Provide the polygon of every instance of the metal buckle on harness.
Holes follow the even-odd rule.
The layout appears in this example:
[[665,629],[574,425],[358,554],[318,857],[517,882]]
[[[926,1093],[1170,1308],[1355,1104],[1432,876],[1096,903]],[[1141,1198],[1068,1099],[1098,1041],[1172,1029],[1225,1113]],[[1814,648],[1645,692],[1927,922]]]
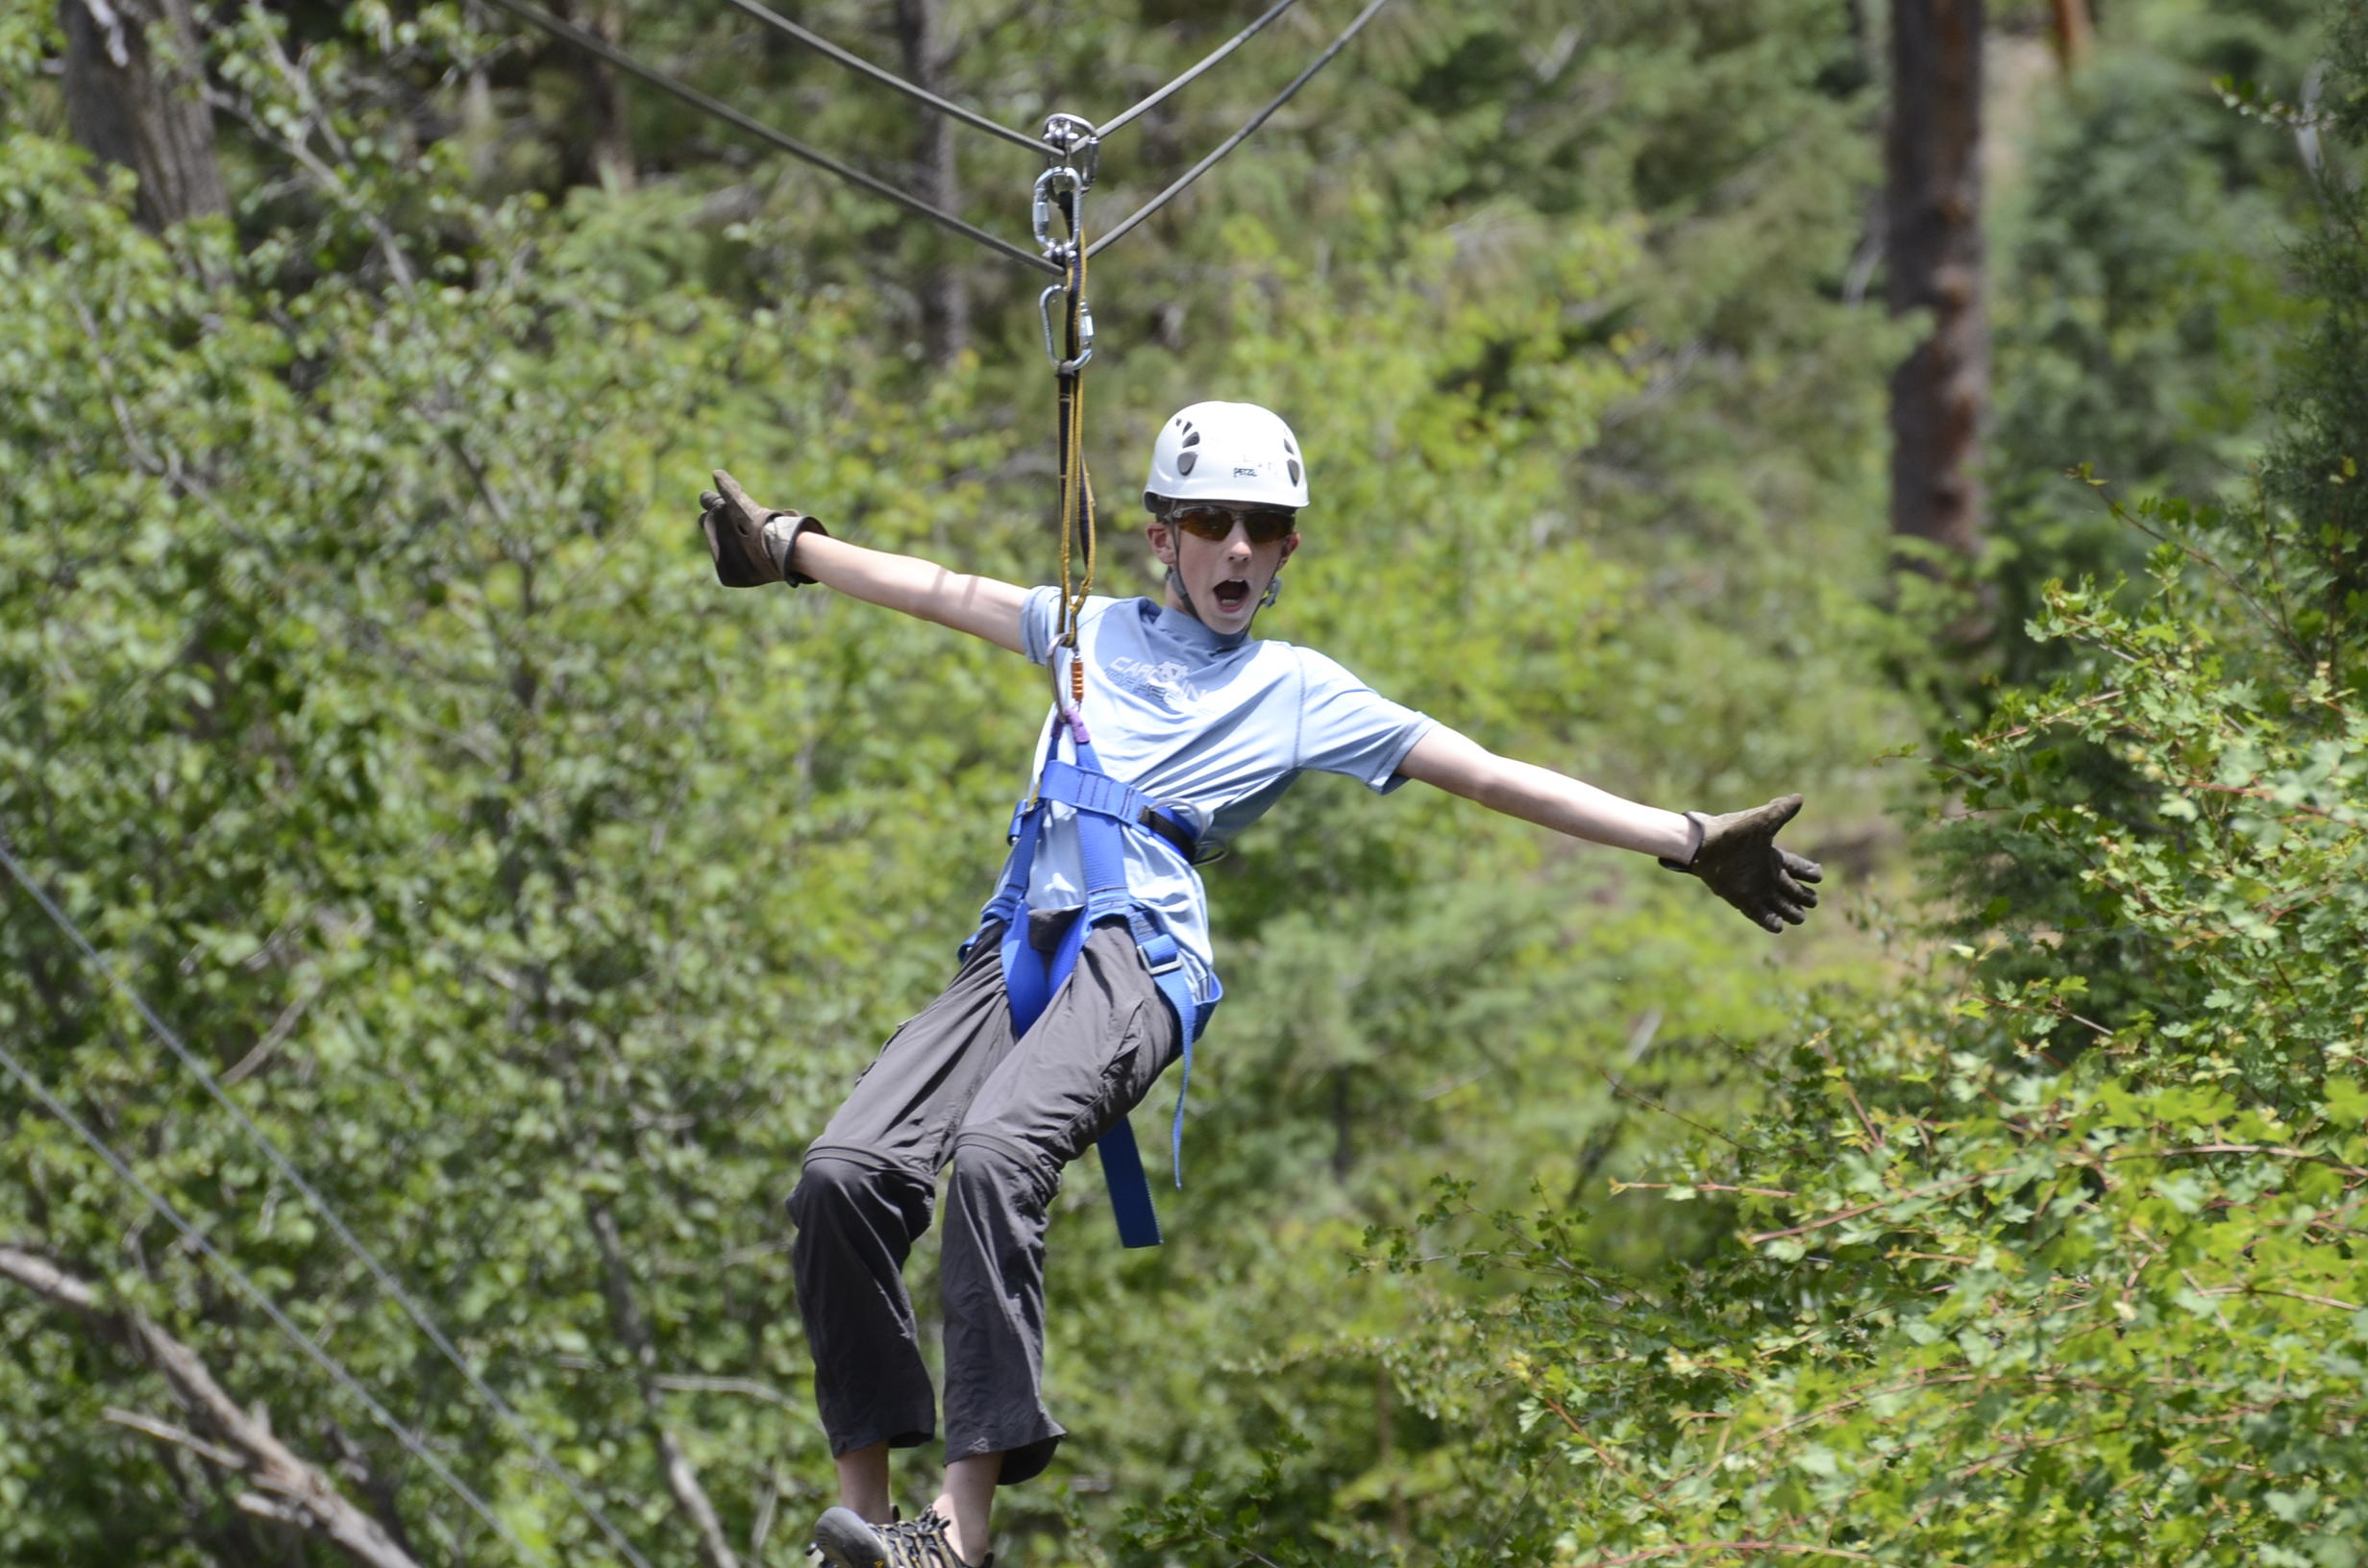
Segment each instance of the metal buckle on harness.
[[1131,820],[1133,823],[1165,843],[1190,864],[1195,864],[1197,847],[1196,839],[1183,822],[1174,817],[1152,806],[1142,806],[1136,810]]
[[1182,967],[1181,949],[1173,956],[1161,963],[1149,965],[1147,972],[1155,977],[1177,969]]

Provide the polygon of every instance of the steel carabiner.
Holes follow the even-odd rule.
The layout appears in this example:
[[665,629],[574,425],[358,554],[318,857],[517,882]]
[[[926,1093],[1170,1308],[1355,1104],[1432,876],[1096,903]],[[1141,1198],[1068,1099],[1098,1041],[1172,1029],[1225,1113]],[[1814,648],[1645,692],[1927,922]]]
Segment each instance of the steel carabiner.
[[[1077,170],[1064,163],[1046,169],[1035,182],[1031,209],[1033,236],[1050,259],[1063,259],[1079,233],[1079,208],[1086,184]],[[1068,239],[1055,239],[1051,233],[1053,214],[1058,197],[1065,192],[1070,201],[1062,216],[1070,231]]]
[[1052,304],[1054,296],[1062,296],[1065,302],[1069,291],[1066,282],[1047,286],[1040,296],[1039,304],[1045,353],[1058,375],[1074,375],[1093,358],[1095,332],[1090,302],[1082,299],[1077,302],[1077,353],[1073,358],[1064,358],[1056,346]]

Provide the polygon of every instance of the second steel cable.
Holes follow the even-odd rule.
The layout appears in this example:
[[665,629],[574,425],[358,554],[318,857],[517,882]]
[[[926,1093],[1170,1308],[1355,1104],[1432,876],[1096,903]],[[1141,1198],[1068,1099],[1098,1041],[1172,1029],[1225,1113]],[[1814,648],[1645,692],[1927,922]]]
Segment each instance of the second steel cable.
[[14,857],[4,837],[0,837],[0,866],[29,894],[93,968],[129,1000],[156,1036],[234,1119],[275,1170],[289,1183],[347,1251],[366,1271],[533,1456],[542,1470],[558,1483],[634,1568],[651,1568],[650,1564],[525,1424],[524,1418],[481,1379],[437,1323],[350,1228],[333,1207],[225,1090],[212,1070],[167,1026],[140,993],[132,988]]
[[1144,206],[1097,238],[1087,254],[1096,255],[1147,219],[1245,141],[1347,45],[1389,0],[1371,0],[1335,40],[1274,97],[1241,128]]
[[456,1494],[527,1561],[545,1565],[549,1559],[531,1547],[407,1427],[359,1383],[358,1378],[300,1326],[240,1268],[227,1258],[207,1236],[144,1181],[117,1152],[58,1098],[1,1042],[0,1065],[47,1111],[86,1143],[197,1252],[211,1262],[408,1453]]

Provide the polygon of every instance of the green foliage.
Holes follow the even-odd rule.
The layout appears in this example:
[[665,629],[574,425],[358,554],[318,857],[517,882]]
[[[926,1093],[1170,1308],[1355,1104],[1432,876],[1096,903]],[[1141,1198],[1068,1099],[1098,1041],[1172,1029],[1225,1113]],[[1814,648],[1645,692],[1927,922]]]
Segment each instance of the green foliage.
[[[1003,1562],[1566,1562],[1859,1554],[1887,1562],[2352,1561],[2361,1318],[2363,777],[2356,475],[2362,251],[2352,186],[2269,173],[2293,131],[2220,117],[2179,68],[2282,83],[2293,18],[2267,1],[2133,39],[2057,110],[2033,153],[2007,326],[2007,456],[2018,476],[2086,459],[2140,490],[2205,489],[2263,442],[2257,380],[2295,309],[2280,293],[2279,225],[2324,210],[2297,268],[2317,299],[2256,507],[2134,501],[2119,516],[2158,546],[2139,590],[2037,588],[2068,563],[2143,558],[2050,535],[2078,512],[2005,485],[2034,640],[1974,735],[1942,748],[1937,871],[1976,888],[1957,955],[1829,922],[1781,966],[1688,885],[1409,791],[1385,806],[1313,780],[1210,876],[1231,999],[1208,1041],[1168,1248],[1121,1254],[1089,1171],[1059,1198],[1052,1249],[1051,1399],[1075,1433],[1053,1478],[1002,1500]],[[0,23],[0,831],[655,1562],[694,1559],[655,1435],[670,1430],[748,1557],[787,1557],[826,1486],[776,1202],[850,1075],[939,979],[987,881],[1041,690],[1024,666],[843,601],[718,591],[689,531],[688,500],[715,463],[855,538],[1024,580],[1046,571],[1045,403],[1027,278],[973,261],[974,352],[932,355],[916,280],[948,251],[809,170],[754,158],[663,99],[627,98],[637,182],[589,183],[583,130],[603,85],[567,54],[474,34],[450,8],[226,9],[208,38],[236,212],[160,238],[64,140],[42,15]],[[1188,396],[1255,397],[1288,410],[1318,463],[1309,542],[1268,623],[1492,745],[1651,798],[1711,806],[1803,788],[1820,830],[1868,841],[1907,706],[1883,678],[1881,379],[1899,344],[1853,270],[1876,111],[1846,6],[1509,3],[1394,11],[1263,136],[1094,271],[1105,329],[1088,428],[1105,506],[1104,587],[1150,585],[1130,500],[1143,431]],[[554,1560],[606,1560],[600,1535],[28,903],[0,922],[0,1030]],[[0,1288],[0,1556],[26,1563],[288,1561],[308,1549],[241,1513],[198,1461],[103,1418],[169,1408],[155,1377],[65,1316]],[[0,1094],[0,1232],[65,1258],[188,1339],[287,1439],[388,1502],[425,1560],[506,1560],[506,1552],[13,1089]],[[1012,121],[1151,86],[1249,13],[1152,5],[1061,18],[950,2],[951,92]],[[618,6],[627,41],[704,86],[901,180],[915,146],[904,113],[708,10]],[[1107,158],[1102,219],[1156,189],[1282,79],[1326,20],[1295,15]],[[1008,228],[1028,175],[971,150],[965,211]],[[883,9],[821,4],[802,18],[889,59]],[[2361,118],[2355,73],[2324,84],[2330,169]]]
[[[468,285],[376,285],[332,273],[293,299],[269,288],[276,254],[232,256],[214,233],[156,244],[90,192],[58,144],[16,133],[4,150],[10,304],[5,775],[0,807],[12,845],[403,1276],[629,1529],[655,1481],[649,1458],[619,1460],[639,1422],[606,1314],[586,1212],[605,1205],[637,1241],[651,1318],[675,1321],[676,1261],[758,1249],[703,1297],[680,1364],[794,1377],[794,1351],[767,1332],[783,1287],[764,1211],[793,1117],[827,1079],[757,1064],[769,1041],[727,1004],[752,990],[788,1008],[763,950],[722,942],[777,890],[713,875],[740,727],[714,715],[729,640],[683,638],[697,580],[660,538],[616,527],[648,506],[658,453],[641,432],[681,420],[697,374],[729,374],[745,334],[712,315],[619,323],[612,279],[582,266],[510,267],[531,214],[482,210]],[[567,1556],[589,1549],[585,1528],[402,1321],[68,947],[20,901],[6,926],[8,1027],[20,1049],[432,1440],[472,1451],[462,1468],[522,1532]],[[15,1098],[8,1227],[102,1269],[130,1299],[185,1326],[232,1384],[273,1403],[280,1431],[325,1456],[347,1430],[369,1470],[401,1484],[407,1465],[244,1308],[225,1300],[86,1153]],[[11,1474],[38,1502],[6,1514],[12,1561],[146,1555],[178,1538],[195,1478],[94,1416],[131,1368],[99,1364],[79,1380],[10,1374]],[[808,1438],[787,1412],[714,1399],[702,1445],[793,1455]],[[481,1552],[476,1522],[422,1490],[409,1526],[432,1556]],[[53,1473],[117,1476],[107,1508],[37,1485]],[[26,1342],[38,1316],[12,1300],[12,1339]],[[382,240],[380,265],[403,273],[401,245]]]
[[[654,1436],[668,1428],[748,1556],[790,1556],[828,1480],[791,1301],[777,1200],[848,1078],[935,983],[985,888],[1041,689],[1024,666],[844,602],[718,591],[690,531],[688,499],[717,462],[853,537],[1025,580],[1047,570],[1039,366],[1026,279],[974,271],[981,352],[931,366],[918,353],[909,230],[798,168],[752,161],[659,101],[630,100],[645,178],[631,190],[568,184],[589,84],[570,57],[472,36],[456,11],[225,10],[208,38],[235,212],[159,237],[64,139],[43,17],[0,26],[0,833],[648,1556],[693,1559]],[[1183,396],[1257,396],[1288,409],[1319,463],[1320,509],[1272,625],[1498,746],[1620,786],[1716,803],[1799,786],[1839,801],[1896,720],[1855,588],[1880,528],[1867,449],[1883,332],[1819,294],[1841,264],[1862,109],[1822,85],[1837,24],[1806,0],[1748,20],[1724,8],[1609,7],[1585,49],[1551,6],[1390,20],[1254,145],[1094,274],[1105,328],[1089,429],[1104,482],[1106,586],[1150,584],[1127,500],[1143,432]],[[1384,807],[1315,783],[1212,877],[1233,1000],[1209,1042],[1169,1249],[1119,1254],[1090,1178],[1062,1198],[1053,1248],[1053,1398],[1077,1433],[1053,1482],[1005,1499],[1003,1561],[1090,1561],[1119,1508],[1210,1474],[1178,1507],[1247,1507],[1353,1553],[1454,1532],[1485,1461],[1403,1333],[1422,1305],[1384,1275],[1342,1280],[1339,1256],[1449,1160],[1506,1196],[1542,1172],[1563,1188],[1663,1137],[1659,1095],[1727,1108],[1751,1093],[1723,1041],[1776,1025],[1767,970],[1723,963],[1729,919],[1674,878],[1605,866],[1415,791]],[[606,1561],[603,1538],[33,907],[12,891],[0,931],[0,1023],[17,1051],[554,1560]],[[0,1094],[0,1234],[53,1252],[182,1335],[291,1443],[385,1504],[424,1560],[506,1560],[506,1549],[163,1231],[90,1155],[12,1088]],[[172,1413],[153,1373],[12,1288],[0,1291],[0,1556],[22,1563],[288,1561],[308,1549],[239,1510],[200,1461],[103,1419],[108,1408]],[[1057,34],[958,6],[957,92],[1011,118],[1040,111],[1047,52],[1099,87],[1149,83],[1234,19],[1109,16]],[[753,72],[736,23],[625,8],[635,45],[894,174],[905,124],[792,56]],[[1095,200],[1104,213],[1155,187],[1274,85],[1246,67],[1163,111]],[[1650,1267],[1671,1232],[1612,1223],[1601,1243]],[[1827,580],[1782,545],[1790,529],[1854,563]],[[647,1321],[656,1380],[645,1399],[626,1317]],[[1018,199],[979,179],[973,214],[1005,221]],[[806,17],[863,42],[873,15]]]
[[[2297,376],[2285,390],[2284,420],[2269,455],[2265,500],[2301,537],[2296,543],[2328,564],[2324,579],[2309,585],[2306,600],[2283,608],[2300,649],[2326,661],[2344,660],[2347,674],[2358,668],[2349,633],[2368,611],[2368,509],[2361,474],[2362,430],[2368,429],[2368,204],[2357,185],[2358,161],[2330,158],[2318,187],[2324,219],[2298,251],[2299,270],[2321,309],[2311,323]],[[2335,123],[2357,133],[2362,116],[2356,104]]]
[[[2361,300],[2349,202],[2335,192],[2305,255],[2323,325],[2303,343],[2257,503],[2221,509],[2150,499],[2114,515],[2155,545],[2142,587],[2051,585],[2030,629],[2060,678],[1998,691],[1983,731],[1950,739],[1935,772],[1950,809],[1929,834],[1944,860],[2007,891],[1972,919],[1981,939],[1932,953],[1925,973],[1887,994],[1822,992],[1754,1056],[1764,1095],[1591,1211],[1546,1188],[1522,1207],[1450,1182],[1412,1226],[1380,1231],[1370,1263],[1430,1307],[1431,1330],[1397,1346],[1400,1387],[1446,1429],[1471,1492],[1419,1540],[1421,1561],[1848,1560],[1889,1563],[2357,1562],[2368,1535],[2359,1435],[2368,1309],[2357,1219],[2368,1186],[2368,1022],[2357,969],[2368,937],[2368,720],[2339,424],[2360,366],[2346,332]],[[1359,1554],[1253,1532],[1257,1517],[1206,1489],[1140,1515],[1140,1543],[1189,1561],[1315,1562]],[[1733,1239],[1672,1249],[1641,1270],[1606,1249],[1606,1217],[1655,1200]],[[2338,35],[2335,103],[2368,66],[2356,25]],[[1291,1446],[1240,1491],[1257,1505],[1286,1494]]]
[[2063,85],[2035,87],[2035,123],[2017,152],[2029,164],[2001,201],[1995,305],[1997,383],[1989,468],[1995,512],[1987,573],[1995,587],[2000,675],[2010,682],[2042,682],[2060,672],[2054,648],[2022,635],[2050,579],[2111,578],[2141,570],[2146,545],[2065,473],[2084,466],[2129,496],[2232,497],[2265,435],[2276,355],[2298,323],[2299,304],[2288,287],[2285,249],[2309,217],[2309,184],[2290,136],[2229,114],[2210,83],[2230,73],[2295,87],[2310,64],[2311,30],[2286,6],[2176,5],[2109,10],[2102,56]]
[[[1720,1542],[1743,1560],[1800,1552],[1889,1562],[2350,1561],[2361,1537],[2358,1393],[2368,1284],[2355,1254],[2359,1195],[2368,1186],[2358,1059],[2368,1046],[2356,958],[2368,935],[2368,717],[2318,676],[2277,683],[2283,660],[2223,583],[2184,581],[2187,555],[2166,551],[2158,590],[2128,620],[2080,594],[2061,594],[2044,629],[2112,659],[2113,681],[1962,746],[1953,763],[1977,817],[2008,816],[2079,864],[2084,900],[2151,948],[2150,1013],[2110,1030],[2089,1018],[2078,938],[2042,979],[1992,979],[1977,951],[1894,1000],[1813,1011],[1771,1071],[1772,1098],[1725,1146],[1673,1164],[1663,1184],[1672,1200],[1714,1203],[1744,1239],[1658,1288],[1594,1279],[1584,1234],[1553,1209],[1522,1221],[1465,1267],[1515,1270],[1522,1289],[1464,1320],[1469,1376],[1494,1375],[1544,1439],[1507,1453],[1562,1496],[1558,1561],[1637,1561]],[[2166,830],[2126,828],[2051,796],[2050,741],[2066,732],[2125,753],[2149,776]]]
[[[1387,1233],[1372,1261],[1432,1300],[1438,1327],[1398,1351],[1401,1387],[1471,1437],[1477,1488],[1424,1559],[1625,1563],[1715,1554],[1749,1562],[1805,1556],[1879,1562],[2354,1562],[2368,1526],[2359,1507],[2368,1283],[2356,1247],[2368,1172],[2367,1026],[2356,958],[2368,942],[2368,712],[2295,639],[2287,606],[2311,603],[2344,559],[2341,541],[2277,514],[2186,514],[2157,506],[2132,520],[2164,536],[2148,593],[2124,609],[2103,591],[2057,589],[2034,634],[2069,643],[2083,674],[2044,692],[2005,693],[1994,731],[1955,741],[1940,774],[1964,810],[1944,832],[1964,855],[2028,855],[2035,845],[2074,873],[2076,919],[2046,930],[2010,921],[1892,995],[1815,999],[1758,1063],[1768,1097],[1746,1116],[1616,1191],[1653,1191],[1740,1236],[1642,1274],[1605,1257],[1598,1218],[1554,1198],[1527,1212],[1472,1201],[1470,1184],[1446,1184],[1415,1229]],[[1248,1522],[1201,1499],[1146,1511],[1142,1537],[1195,1561],[1232,1560]],[[2060,763],[2067,741],[2101,749],[2146,782],[2150,809],[2136,825],[2095,811]],[[2124,1016],[2098,1022],[2089,981],[2116,963]],[[1328,1559],[1260,1535],[1256,1548],[1282,1564]]]

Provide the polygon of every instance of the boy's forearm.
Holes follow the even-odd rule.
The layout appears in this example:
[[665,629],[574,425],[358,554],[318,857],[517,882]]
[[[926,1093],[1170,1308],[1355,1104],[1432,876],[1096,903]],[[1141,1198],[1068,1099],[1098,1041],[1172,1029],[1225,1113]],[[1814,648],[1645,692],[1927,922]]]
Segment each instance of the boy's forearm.
[[1683,862],[1691,856],[1695,844],[1693,824],[1681,814],[1631,801],[1549,769],[1494,754],[1465,736],[1443,725],[1422,736],[1398,771],[1500,812],[1570,836]]
[[1680,862],[1688,860],[1693,852],[1695,828],[1682,814],[1632,801],[1551,770],[1513,759],[1498,758],[1496,773],[1481,802],[1507,814],[1571,836]]
[[870,549],[807,530],[797,536],[791,566],[798,573],[847,596],[976,635],[1014,652],[1024,652],[1021,621],[1025,590],[986,576],[956,573],[925,559]]

